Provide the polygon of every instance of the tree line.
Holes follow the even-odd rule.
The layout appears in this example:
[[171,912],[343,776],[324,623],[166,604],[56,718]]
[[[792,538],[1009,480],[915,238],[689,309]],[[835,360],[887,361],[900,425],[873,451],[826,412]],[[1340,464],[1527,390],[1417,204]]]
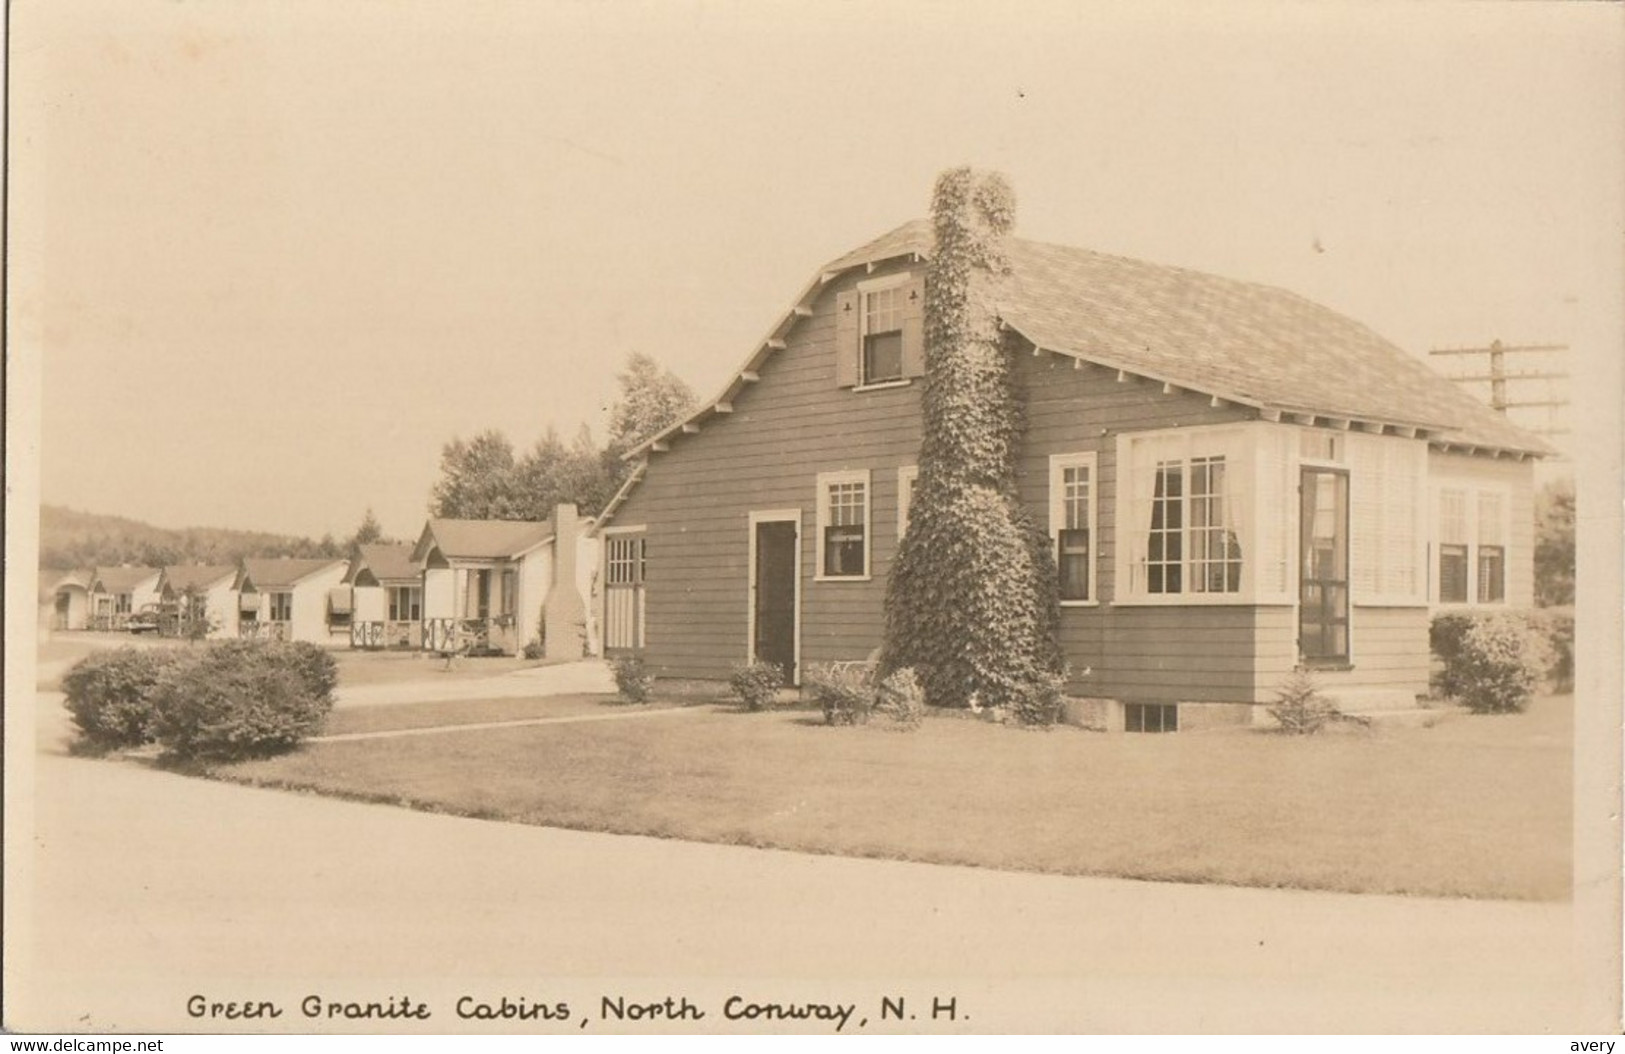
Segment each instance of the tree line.
[[675,423],[695,404],[694,394],[687,384],[644,353],[633,353],[617,377],[619,396],[612,408],[607,442],[600,446],[584,424],[570,443],[565,443],[551,424],[534,446],[520,454],[501,430],[485,430],[466,440],[457,436],[442,448],[440,475],[431,492],[429,511],[433,517],[539,521],[550,517],[559,503],[572,502],[586,515],[597,515],[609,503],[631,469],[621,457],[648,437]]

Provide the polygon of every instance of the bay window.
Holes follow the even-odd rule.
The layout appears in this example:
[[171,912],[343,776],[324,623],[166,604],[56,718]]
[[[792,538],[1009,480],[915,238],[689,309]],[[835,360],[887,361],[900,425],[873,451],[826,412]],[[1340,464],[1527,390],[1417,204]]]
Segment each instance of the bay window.
[[[1425,507],[1427,470],[1427,444],[1412,438],[1263,422],[1120,434],[1117,449],[1116,603],[1189,604],[1245,603],[1303,605],[1306,567],[1318,584],[1311,607],[1335,600],[1319,621],[1327,655],[1348,651],[1336,628],[1349,604],[1419,606],[1426,603]],[[1312,469],[1341,473],[1334,481],[1315,474],[1314,486],[1326,488],[1310,511],[1304,503],[1304,471]],[[1484,576],[1496,578],[1495,550],[1488,548],[1481,563]],[[1332,535],[1321,529],[1335,522],[1344,524]]]
[[1128,601],[1199,597],[1206,602],[1239,599],[1248,586],[1248,540],[1254,496],[1251,485],[1264,474],[1253,465],[1254,440],[1264,435],[1250,426],[1125,435],[1119,439],[1119,601]]

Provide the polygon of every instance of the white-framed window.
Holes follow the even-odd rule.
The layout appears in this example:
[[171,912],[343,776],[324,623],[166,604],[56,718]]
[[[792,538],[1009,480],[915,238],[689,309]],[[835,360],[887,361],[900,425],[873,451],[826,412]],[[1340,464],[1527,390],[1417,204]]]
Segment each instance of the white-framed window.
[[389,620],[399,622],[421,620],[422,601],[422,591],[420,586],[393,586],[388,589],[389,609]]
[[897,536],[900,541],[907,531],[919,470],[917,465],[901,466],[897,471]]
[[1258,421],[1120,434],[1117,441],[1114,603],[1135,604],[1299,604],[1304,554],[1301,489],[1304,468],[1344,469],[1348,475],[1347,586],[1353,605],[1425,605],[1427,601],[1427,445],[1420,439]]
[[867,386],[902,381],[904,377],[903,364],[903,315],[905,291],[902,285],[905,275],[879,288],[860,290],[862,346],[860,384]]
[[1119,439],[1119,599],[1127,601],[1212,602],[1240,600],[1247,582],[1249,556],[1246,543],[1252,500],[1249,465],[1253,433],[1246,428],[1201,428],[1166,432],[1126,434]]
[[606,585],[640,585],[644,580],[646,556],[646,535],[640,533],[606,537]]
[[1479,491],[1478,497],[1476,570],[1477,602],[1482,603],[1504,603],[1506,599],[1506,561],[1505,514],[1506,496],[1499,491]]
[[618,651],[641,649],[645,643],[645,585],[648,544],[645,525],[607,528],[604,537],[604,644],[607,649]]
[[815,580],[867,580],[870,576],[870,470],[820,473],[817,478],[818,504],[818,563]]
[[269,610],[268,615],[269,621],[278,622],[286,622],[291,621],[292,613],[292,600],[293,594],[289,591],[273,591],[267,593]]
[[833,344],[836,387],[862,391],[908,386],[913,379],[924,375],[923,311],[924,279],[921,274],[904,271],[872,276],[834,293]]
[[1096,507],[1097,454],[1091,453],[1053,454],[1049,460],[1049,526],[1057,563],[1059,595],[1062,605],[1094,603],[1096,599],[1095,553],[1098,542]]
[[1504,487],[1483,487],[1462,481],[1439,483],[1434,490],[1434,541],[1431,573],[1433,602],[1443,605],[1496,604],[1506,603],[1510,495]]

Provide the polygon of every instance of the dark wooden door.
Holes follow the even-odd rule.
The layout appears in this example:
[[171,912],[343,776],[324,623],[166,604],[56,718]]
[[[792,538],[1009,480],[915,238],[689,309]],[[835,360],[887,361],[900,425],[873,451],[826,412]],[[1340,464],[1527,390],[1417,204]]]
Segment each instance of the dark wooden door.
[[779,664],[788,683],[794,680],[797,573],[797,524],[789,521],[773,521],[756,524],[756,561],[754,571],[755,618],[754,633],[756,659]]

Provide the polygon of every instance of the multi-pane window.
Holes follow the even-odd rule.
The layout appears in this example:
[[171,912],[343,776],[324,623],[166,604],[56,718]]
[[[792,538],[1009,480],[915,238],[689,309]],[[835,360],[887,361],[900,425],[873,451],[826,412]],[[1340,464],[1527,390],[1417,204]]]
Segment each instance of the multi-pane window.
[[1481,489],[1462,484],[1439,487],[1436,493],[1435,548],[1435,602],[1443,604],[1505,603],[1507,590],[1508,495],[1501,489]]
[[1226,466],[1224,457],[1195,457],[1190,460],[1190,589],[1198,593],[1234,593],[1240,590],[1241,556],[1235,533],[1228,524],[1225,506],[1225,482]]
[[[1261,535],[1268,540],[1278,524],[1257,517],[1252,489],[1261,479],[1275,490],[1285,490],[1282,468],[1272,474],[1257,464],[1259,440],[1265,436],[1263,425],[1183,429],[1127,434],[1119,437],[1117,451],[1116,600],[1131,603],[1138,601],[1231,602],[1237,595],[1260,588],[1243,560],[1262,550],[1265,564],[1286,558],[1256,539]],[[1284,540],[1276,538],[1276,549],[1284,549]],[[1283,461],[1296,451],[1281,451]],[[1254,552],[1249,552],[1249,538],[1254,538]]]
[[129,614],[132,610],[132,594],[128,593],[115,594],[115,614]]
[[1181,462],[1160,462],[1157,466],[1146,566],[1147,590],[1153,594],[1176,594],[1183,591],[1183,531],[1184,527],[1183,482],[1183,466]]
[[866,578],[868,573],[869,475],[867,471],[824,474],[819,477],[820,578]]
[[634,585],[643,582],[646,553],[646,538],[642,535],[628,536],[612,536],[606,539],[607,550],[606,561],[606,581],[608,585]]
[[1178,728],[1178,704],[1135,704],[1131,703],[1124,706],[1125,731],[1154,733],[1175,732]]
[[1438,600],[1442,603],[1466,603],[1468,599],[1468,563],[1469,541],[1467,521],[1467,491],[1456,488],[1444,488],[1439,491],[1438,536]]
[[417,586],[399,586],[388,589],[389,605],[389,620],[394,621],[419,621],[421,617],[421,588]]
[[1477,599],[1479,603],[1496,603],[1505,601],[1506,553],[1503,535],[1503,497],[1499,492],[1483,491],[1478,495],[1477,538]]
[[866,385],[903,380],[903,314],[905,290],[902,285],[863,293],[862,383]]
[[281,622],[291,621],[292,613],[292,593],[286,591],[268,592],[269,610],[268,617],[270,621]]
[[1093,566],[1095,527],[1094,496],[1095,455],[1091,454],[1055,455],[1050,458],[1050,526],[1057,562],[1059,597],[1064,602],[1084,602],[1094,600]]

